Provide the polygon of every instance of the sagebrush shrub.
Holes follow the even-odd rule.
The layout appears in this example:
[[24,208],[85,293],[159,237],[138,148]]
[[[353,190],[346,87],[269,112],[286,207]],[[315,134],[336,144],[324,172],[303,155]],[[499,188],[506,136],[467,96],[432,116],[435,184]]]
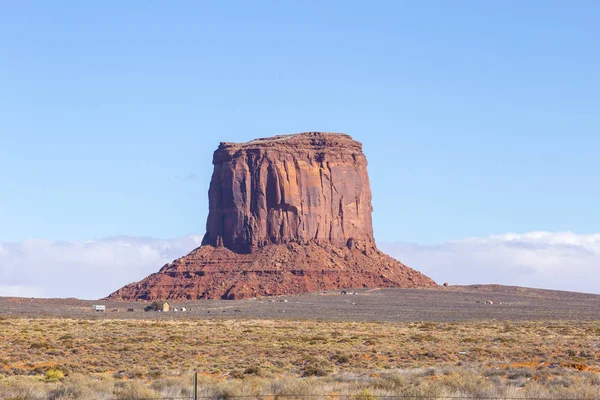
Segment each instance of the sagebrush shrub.
[[63,379],[65,376],[63,372],[58,369],[51,369],[47,370],[44,376],[44,379],[48,382],[56,382]]

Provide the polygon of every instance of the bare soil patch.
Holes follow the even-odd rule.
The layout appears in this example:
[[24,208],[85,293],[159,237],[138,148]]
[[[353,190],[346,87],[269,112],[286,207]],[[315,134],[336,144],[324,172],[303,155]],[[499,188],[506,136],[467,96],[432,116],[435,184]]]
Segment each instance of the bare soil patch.
[[[279,296],[242,300],[172,301],[172,308],[186,307],[187,312],[149,313],[142,311],[150,302],[128,302],[100,300],[0,298],[0,316],[12,316],[27,317],[50,316],[76,318],[141,319],[210,319],[214,318],[239,319],[274,319],[348,321],[467,321],[490,320],[519,321],[540,320],[600,320],[600,295],[494,285],[445,286],[438,289],[347,289],[345,295],[338,291],[321,292],[292,296]],[[91,307],[96,304],[106,305],[106,312],[94,312]]]

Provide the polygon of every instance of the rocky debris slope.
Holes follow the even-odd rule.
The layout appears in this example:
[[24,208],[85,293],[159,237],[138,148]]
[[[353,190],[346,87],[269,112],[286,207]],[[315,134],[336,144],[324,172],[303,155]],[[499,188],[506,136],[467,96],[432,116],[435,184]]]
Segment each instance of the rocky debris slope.
[[420,273],[405,266],[396,260],[374,249],[368,252],[330,245],[288,243],[266,246],[252,253],[236,253],[224,247],[202,246],[189,254],[166,265],[157,273],[151,275],[140,282],[129,285],[111,295],[112,299],[208,299],[241,299],[251,297],[301,293],[342,288],[377,287],[432,287],[437,286],[433,281]]
[[209,213],[206,233],[201,247],[165,266],[158,272],[137,283],[130,284],[110,295],[109,299],[209,299],[218,298],[233,299],[355,287],[435,287],[437,283],[377,250],[373,236],[371,196],[366,160],[360,143],[343,134],[312,132],[254,140],[245,144],[221,143],[214,154],[214,169],[209,191]]

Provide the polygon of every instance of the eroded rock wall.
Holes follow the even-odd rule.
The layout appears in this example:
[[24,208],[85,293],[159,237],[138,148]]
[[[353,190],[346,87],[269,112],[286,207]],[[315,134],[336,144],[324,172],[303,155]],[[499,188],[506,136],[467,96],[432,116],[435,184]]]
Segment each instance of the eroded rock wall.
[[218,246],[222,245],[234,251],[246,252],[270,244],[279,244],[291,241],[303,243],[314,240],[342,246],[350,245],[373,246],[371,193],[367,171],[367,162],[360,143],[343,134],[307,133],[253,141],[245,144],[221,143],[213,158],[214,170],[209,191],[209,214],[206,233],[203,243]]
[[132,283],[111,294],[109,299],[132,300],[175,299],[187,300],[202,299],[237,299],[260,296],[285,295],[332,289],[365,287],[437,287],[433,280],[379,251],[373,240],[371,196],[366,160],[360,144],[347,135],[314,132],[255,140],[244,144],[222,143],[214,153],[214,170],[209,190],[209,215],[203,245],[189,254],[163,266],[159,271],[138,282]]

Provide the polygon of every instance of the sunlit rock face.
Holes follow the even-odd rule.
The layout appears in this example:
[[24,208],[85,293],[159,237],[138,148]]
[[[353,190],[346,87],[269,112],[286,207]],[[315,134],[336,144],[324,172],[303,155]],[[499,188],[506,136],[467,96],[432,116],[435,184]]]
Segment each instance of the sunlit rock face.
[[342,246],[351,243],[374,246],[371,215],[372,211],[370,186],[367,171],[367,161],[362,151],[362,145],[347,135],[314,132],[255,140],[244,144],[222,143],[213,155],[214,170],[209,191],[209,215],[204,243],[216,246],[222,245],[234,251],[245,252],[271,244],[294,242],[305,243],[312,240]]
[[434,281],[378,250],[373,239],[371,195],[366,160],[360,143],[343,134],[312,132],[254,140],[243,144],[221,143],[213,156],[214,170],[209,190],[209,214],[202,246],[185,256],[163,266],[159,271],[138,282],[132,283],[111,294],[109,299],[132,300],[172,299],[177,300],[216,299],[239,299],[261,296],[286,295],[325,290],[366,287],[437,287]]

